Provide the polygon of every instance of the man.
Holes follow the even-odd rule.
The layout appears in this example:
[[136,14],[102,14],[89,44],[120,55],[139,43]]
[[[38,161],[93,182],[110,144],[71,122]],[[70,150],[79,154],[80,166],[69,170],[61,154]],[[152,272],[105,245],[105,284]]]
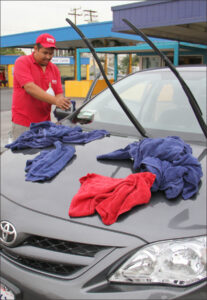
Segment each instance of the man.
[[14,68],[14,81],[13,88],[12,111],[12,127],[11,138],[14,140],[23,132],[29,129],[30,124],[50,120],[51,109],[51,105],[55,105],[64,110],[69,108],[71,104],[69,99],[64,97],[61,82],[60,72],[54,64],[50,62],[53,56],[55,47],[55,38],[49,34],[45,33],[40,35],[36,40],[36,43],[34,47],[34,52],[30,55],[20,57],[16,60]]

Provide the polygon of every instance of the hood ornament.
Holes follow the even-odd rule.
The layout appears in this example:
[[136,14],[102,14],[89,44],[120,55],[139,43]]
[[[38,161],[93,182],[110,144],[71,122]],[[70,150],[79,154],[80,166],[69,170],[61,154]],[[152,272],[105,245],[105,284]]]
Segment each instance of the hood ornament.
[[14,226],[9,222],[7,221],[1,221],[0,224],[0,239],[1,243],[7,246],[10,246],[14,244],[16,240],[17,236],[17,233]]

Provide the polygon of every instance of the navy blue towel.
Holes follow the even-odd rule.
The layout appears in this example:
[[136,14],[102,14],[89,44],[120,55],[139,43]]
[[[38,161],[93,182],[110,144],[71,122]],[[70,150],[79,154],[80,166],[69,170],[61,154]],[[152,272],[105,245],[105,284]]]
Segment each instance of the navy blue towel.
[[58,125],[49,121],[44,121],[46,122],[34,123],[30,124],[30,130],[23,133],[13,142],[10,144],[8,144],[4,147],[11,149],[12,151],[17,150],[28,148],[43,148],[51,146],[56,141],[61,141],[65,143],[71,143],[84,144],[93,141],[93,140],[102,138],[105,136],[109,135],[109,132],[104,130],[95,130],[88,132],[83,132],[80,126],[71,127],[62,125]]
[[64,135],[62,138],[62,142],[65,143],[71,143],[84,144],[93,141],[97,139],[103,138],[105,136],[109,135],[109,132],[108,132],[104,130],[92,130],[94,131],[86,132],[79,132],[79,134],[69,135]]
[[128,145],[123,149],[119,149],[107,154],[97,156],[97,159],[133,159],[133,169],[137,170],[150,172],[156,175],[156,179],[151,190],[154,192],[160,190],[165,191],[165,194],[168,199],[176,198],[181,192],[183,199],[188,199],[197,193],[200,180],[202,176],[202,171],[201,166],[197,159],[192,154],[192,148],[177,136],[171,136],[164,138],[156,138],[158,139],[146,138],[139,142],[135,142]]
[[62,170],[65,165],[71,160],[74,155],[75,151],[74,147],[69,145],[65,145],[58,141],[54,142],[55,149],[49,150],[44,150],[37,156],[32,160],[27,160],[25,169],[26,175],[26,181],[43,181],[51,179],[53,177]]

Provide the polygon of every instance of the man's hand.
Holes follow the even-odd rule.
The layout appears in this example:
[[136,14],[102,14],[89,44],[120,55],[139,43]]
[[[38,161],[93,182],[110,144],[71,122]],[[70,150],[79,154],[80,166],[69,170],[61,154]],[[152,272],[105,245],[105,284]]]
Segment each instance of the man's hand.
[[32,96],[37,99],[51,104],[56,106],[64,110],[69,108],[71,105],[70,99],[69,98],[65,98],[63,94],[62,93],[55,96],[49,94],[33,82],[28,82],[30,83],[26,83],[24,86],[25,91]]
[[71,102],[69,98],[67,98],[62,95],[61,96],[59,95],[55,97],[56,99],[56,106],[64,110],[69,109],[71,105]]

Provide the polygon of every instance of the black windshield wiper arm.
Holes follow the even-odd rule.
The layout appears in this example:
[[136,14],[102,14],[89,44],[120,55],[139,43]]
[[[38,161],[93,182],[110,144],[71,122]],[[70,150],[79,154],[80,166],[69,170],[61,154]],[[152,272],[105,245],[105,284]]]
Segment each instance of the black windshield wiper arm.
[[118,102],[122,109],[123,109],[127,116],[139,132],[143,137],[147,137],[146,132],[145,130],[132,113],[127,106],[123,101],[111,84],[107,77],[105,73],[102,65],[95,51],[95,50],[90,42],[84,35],[81,31],[70,19],[66,18],[66,20],[80,36],[90,50],[92,54],[98,65],[103,77],[105,80],[107,84],[113,95]]
[[161,52],[147,36],[139,29],[132,24],[132,23],[125,19],[122,19],[128,26],[132,28],[132,30],[143,38],[166,63],[167,65],[175,75],[178,79],[183,89],[186,94],[190,104],[192,108],[200,126],[206,138],[207,138],[207,126],[203,119],[202,114],[202,112],[195,98],[190,89],[172,63],[165,54]]

